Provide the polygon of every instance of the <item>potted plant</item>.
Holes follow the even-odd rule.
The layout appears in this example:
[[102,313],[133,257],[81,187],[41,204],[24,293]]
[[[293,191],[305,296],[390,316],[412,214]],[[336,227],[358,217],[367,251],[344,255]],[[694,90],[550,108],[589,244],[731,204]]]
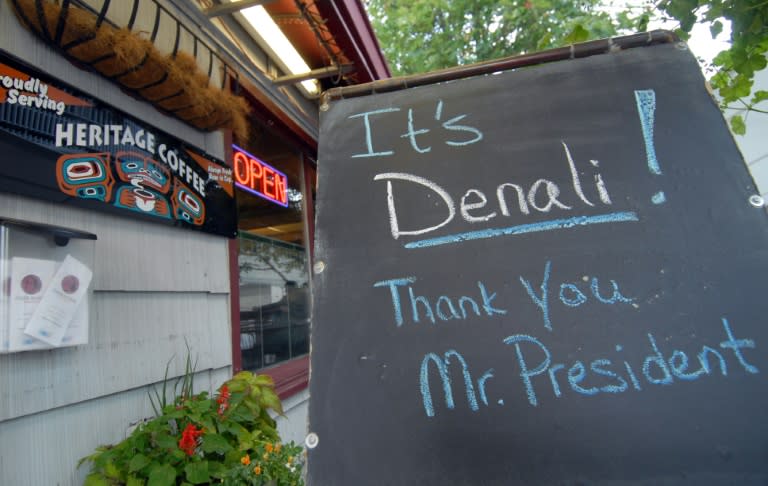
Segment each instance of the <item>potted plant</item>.
[[91,455],[80,460],[91,464],[91,471],[83,486],[168,486],[210,484],[246,485],[303,486],[301,471],[303,462],[302,449],[294,444],[282,444],[278,435],[275,422],[269,414],[270,409],[282,415],[282,407],[270,376],[240,372],[221,386],[213,398],[206,393],[192,394],[183,391],[191,388],[191,382],[185,381],[182,394],[169,403],[157,408],[158,416],[139,425],[128,438],[115,445],[101,446]]

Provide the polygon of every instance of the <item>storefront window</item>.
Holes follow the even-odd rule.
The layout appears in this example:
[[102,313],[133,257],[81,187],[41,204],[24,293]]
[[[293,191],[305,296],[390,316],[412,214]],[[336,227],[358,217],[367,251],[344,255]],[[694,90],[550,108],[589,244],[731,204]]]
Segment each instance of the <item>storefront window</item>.
[[305,248],[276,240],[246,234],[240,237],[239,271],[240,275],[240,318],[242,365],[244,369],[257,369],[309,353],[309,288]]
[[[251,182],[250,187],[239,187],[237,191],[239,242],[238,268],[239,272],[240,339],[241,364],[243,369],[252,370],[268,367],[308,354],[309,350],[310,288],[308,265],[305,200],[301,189],[303,178],[301,153],[264,131],[246,143],[241,143],[243,155],[239,155],[240,170],[251,174],[240,174],[240,181]],[[265,183],[258,185],[258,178],[267,178]],[[266,188],[268,198],[258,192]],[[236,158],[235,169],[237,181],[238,162]]]

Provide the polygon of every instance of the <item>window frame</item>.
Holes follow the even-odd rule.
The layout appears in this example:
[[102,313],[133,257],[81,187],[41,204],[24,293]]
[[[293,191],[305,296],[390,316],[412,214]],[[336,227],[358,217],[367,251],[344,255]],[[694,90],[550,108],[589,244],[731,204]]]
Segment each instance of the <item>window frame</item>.
[[[283,400],[307,389],[309,381],[310,353],[279,363],[273,366],[260,368],[255,372],[271,376],[275,384],[275,390],[280,399]],[[302,148],[298,146],[300,155],[301,171],[301,184],[305,205],[302,217],[305,230],[310,296],[310,310],[313,292],[312,273],[314,253],[314,196],[313,191],[316,179],[316,168]],[[228,243],[230,279],[230,297],[232,364],[233,374],[242,371],[242,352],[240,340],[240,299],[239,276],[239,238],[231,238]],[[230,132],[225,138],[227,160],[231,163],[233,159],[232,137]],[[310,316],[310,337],[312,324]]]

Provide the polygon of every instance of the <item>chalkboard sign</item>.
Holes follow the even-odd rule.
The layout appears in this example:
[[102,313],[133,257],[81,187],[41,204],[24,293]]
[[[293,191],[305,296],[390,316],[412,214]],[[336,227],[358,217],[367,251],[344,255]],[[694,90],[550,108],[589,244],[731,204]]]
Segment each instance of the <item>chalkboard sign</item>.
[[664,44],[333,102],[322,115],[310,391],[310,429],[318,438],[309,454],[308,477],[310,486],[406,485],[763,484],[768,480],[768,394],[765,387],[768,304],[764,284],[768,271],[768,221],[754,185],[691,53],[678,44]]

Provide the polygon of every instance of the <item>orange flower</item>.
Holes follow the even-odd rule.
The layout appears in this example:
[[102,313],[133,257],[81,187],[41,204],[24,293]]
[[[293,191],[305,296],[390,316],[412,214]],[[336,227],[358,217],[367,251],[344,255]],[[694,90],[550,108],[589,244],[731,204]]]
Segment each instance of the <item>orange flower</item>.
[[280,443],[276,443],[275,446],[275,452],[278,453],[280,452],[281,448],[282,447]]
[[290,465],[293,461],[293,456],[289,456],[287,459],[287,463]]
[[259,475],[260,475],[262,471],[261,472],[261,467],[257,465],[253,470],[254,474]]
[[245,456],[241,458],[241,463],[246,466],[250,464],[251,460],[248,454],[245,455]]
[[269,453],[273,452],[274,449],[272,444],[271,443],[267,443],[265,446],[265,449],[267,453]]

